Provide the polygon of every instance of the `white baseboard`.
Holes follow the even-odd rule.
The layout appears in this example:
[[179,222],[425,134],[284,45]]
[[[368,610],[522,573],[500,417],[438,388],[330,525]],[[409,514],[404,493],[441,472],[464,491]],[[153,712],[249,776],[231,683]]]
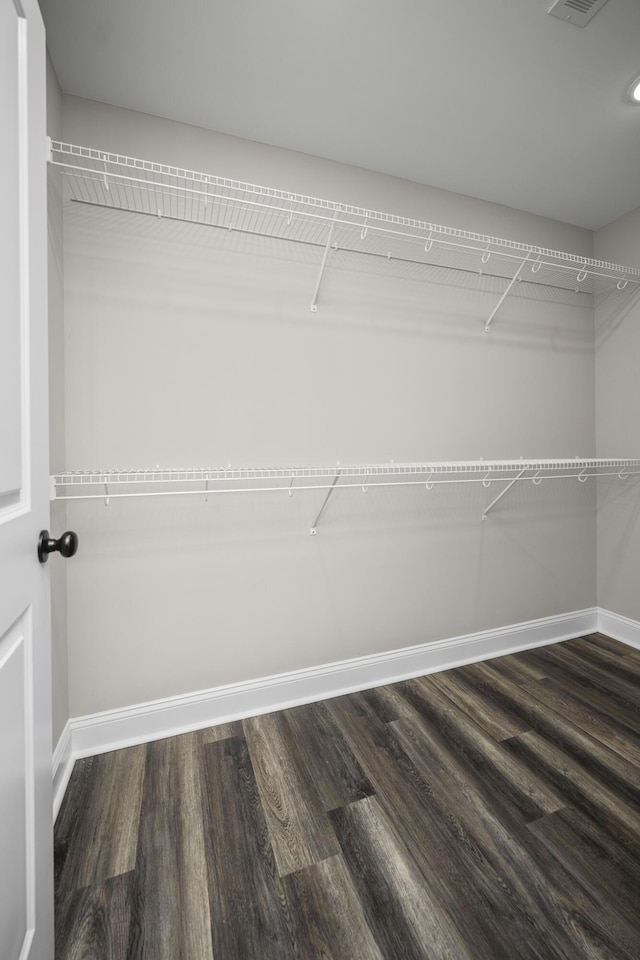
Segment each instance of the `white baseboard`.
[[75,759],[72,744],[72,733],[71,720],[67,722],[54,751],[52,760],[53,772],[53,818],[55,822],[73,767]]
[[57,811],[66,787],[75,759],[174,735],[188,731],[300,705],[418,676],[587,634],[599,629],[598,610],[591,608],[563,615],[544,618],[486,631],[323,665],[250,681],[231,684],[189,694],[74,718],[67,725],[54,754],[54,792]]
[[625,617],[602,608],[598,608],[598,631],[614,639],[640,649],[640,622]]

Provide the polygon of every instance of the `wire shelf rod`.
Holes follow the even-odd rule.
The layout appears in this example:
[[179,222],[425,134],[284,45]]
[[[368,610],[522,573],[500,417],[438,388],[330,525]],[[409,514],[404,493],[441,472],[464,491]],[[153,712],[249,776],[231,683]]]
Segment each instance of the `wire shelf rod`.
[[[261,210],[273,216],[278,215],[289,221],[289,209],[242,198],[235,198],[183,186],[176,186],[170,191],[166,185],[158,185],[153,182],[137,181],[119,174],[117,178],[130,180],[136,187],[162,188],[161,195],[169,197],[181,192],[196,195],[199,199],[236,207],[250,205],[256,210]],[[530,264],[538,269],[557,270],[595,277],[640,285],[640,269],[636,279],[633,268],[603,264],[603,268],[596,268],[597,261],[591,261],[595,266],[584,267],[589,261],[581,260],[569,263],[554,262],[537,259]],[[444,234],[437,237],[426,237],[370,223],[368,230],[382,236],[422,245],[427,242],[454,250],[461,250],[482,257],[485,251],[476,246],[453,239],[446,239]],[[360,224],[337,216],[330,216],[314,211],[298,211],[293,219],[300,222],[309,221],[337,225],[355,231],[361,232]],[[139,210],[120,204],[106,204],[97,199],[90,200],[74,197],[74,201],[104,207],[183,221],[187,220],[198,223],[208,223],[195,217],[191,218],[172,214],[167,215],[164,211]],[[508,247],[493,251],[496,256],[517,261],[523,266],[529,261],[531,254],[522,255],[518,248]],[[261,236],[274,234],[265,230],[253,229],[252,233]],[[350,251],[365,254],[371,252],[354,246]],[[211,222],[207,225],[229,229],[228,225]],[[89,178],[97,183],[103,178],[96,176]],[[566,259],[573,255],[556,254]],[[297,237],[281,237],[295,241]],[[611,272],[604,270],[607,266],[612,266]],[[392,255],[391,259],[403,259]],[[325,245],[317,242],[318,247]],[[543,286],[552,286],[546,282]]]
[[[503,274],[481,271],[471,267],[463,267],[404,256],[393,253],[390,259],[395,262],[474,276],[480,276],[492,280],[506,280]],[[527,277],[522,283],[536,287],[573,293],[580,296],[590,296],[590,291],[583,289],[578,289],[557,283]],[[389,258],[388,254],[345,245],[344,241],[337,252],[352,254],[387,261]],[[310,246],[321,249],[326,245],[322,242],[317,240],[273,234],[273,239],[290,243]],[[129,207],[112,204],[108,208],[137,216],[145,216],[156,219],[158,214],[151,211],[132,211]],[[226,230],[222,225],[193,217],[188,219],[190,223],[215,229]],[[263,237],[265,233],[255,229],[235,227],[234,232],[250,236]],[[71,201],[89,206],[105,207],[100,202],[79,199],[74,197]],[[164,212],[161,219],[185,222],[185,218]],[[635,291],[640,295],[640,283]],[[613,281],[616,277],[607,277]]]

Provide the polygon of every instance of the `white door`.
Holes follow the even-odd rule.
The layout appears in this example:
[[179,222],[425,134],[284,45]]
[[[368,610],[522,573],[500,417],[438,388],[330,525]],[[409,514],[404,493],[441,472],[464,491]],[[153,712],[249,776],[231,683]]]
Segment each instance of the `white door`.
[[4,960],[52,960],[54,955],[53,916],[51,686],[48,566],[40,566],[36,552],[40,529],[48,527],[47,292],[45,121],[45,47],[44,30],[36,0],[0,0],[0,236],[0,957]]

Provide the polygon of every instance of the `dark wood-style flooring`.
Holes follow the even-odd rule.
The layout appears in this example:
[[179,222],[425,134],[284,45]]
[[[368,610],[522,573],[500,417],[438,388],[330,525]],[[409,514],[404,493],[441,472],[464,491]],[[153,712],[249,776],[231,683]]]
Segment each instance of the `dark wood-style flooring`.
[[456,960],[639,960],[640,949],[640,652],[598,634],[437,674],[77,761],[56,825],[57,960]]

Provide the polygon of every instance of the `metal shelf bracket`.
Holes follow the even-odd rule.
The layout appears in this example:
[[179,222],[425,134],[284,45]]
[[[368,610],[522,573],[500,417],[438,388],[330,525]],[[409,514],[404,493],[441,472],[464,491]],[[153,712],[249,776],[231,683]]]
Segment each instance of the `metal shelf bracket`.
[[528,253],[521,263],[512,279],[510,281],[497,304],[493,310],[485,325],[485,332],[489,332],[492,323],[498,311],[506,299],[515,283],[520,277],[520,275],[530,257],[530,253]]
[[522,479],[527,470],[525,468],[520,471],[516,477],[512,479],[491,503],[484,509],[482,516],[482,521],[486,520],[489,513],[493,508],[509,491],[518,481]]
[[315,520],[310,529],[310,535],[314,537],[317,533],[317,526],[324,512],[330,498],[336,486],[339,479],[339,474],[336,474],[328,490],[322,505],[317,515]]
[[324,250],[319,273],[311,303],[310,308],[313,313],[317,312],[317,304],[320,288],[327,264],[329,253],[333,240],[335,230],[338,211],[336,210],[334,217],[328,236]]

